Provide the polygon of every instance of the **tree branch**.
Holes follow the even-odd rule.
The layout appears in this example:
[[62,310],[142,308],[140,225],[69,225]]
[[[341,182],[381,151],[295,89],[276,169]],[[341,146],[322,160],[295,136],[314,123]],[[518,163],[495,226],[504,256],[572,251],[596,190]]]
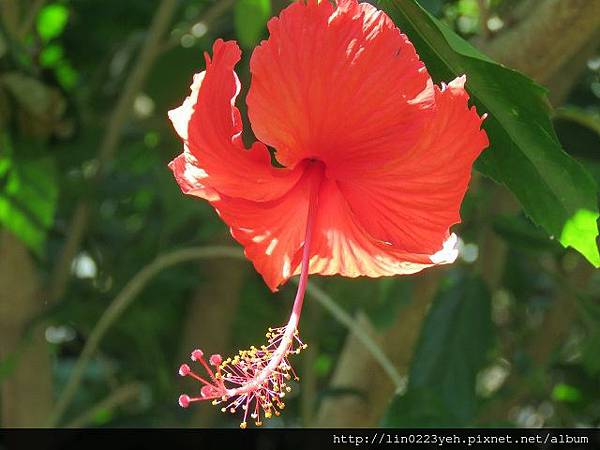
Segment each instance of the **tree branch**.
[[36,427],[43,423],[52,405],[52,383],[51,375],[52,361],[48,345],[44,337],[44,327],[31,326],[32,318],[39,315],[43,306],[39,301],[39,282],[35,262],[22,241],[8,231],[0,228],[0,361],[4,361],[14,355],[18,357],[12,370],[6,377],[1,377],[1,419],[4,427]]
[[318,412],[317,427],[353,427],[376,426],[387,407],[390,399],[405,383],[405,379],[426,312],[435,293],[441,276],[441,269],[435,269],[415,276],[413,293],[410,303],[399,310],[395,323],[383,332],[377,332],[364,314],[359,314],[357,319],[361,325],[362,329],[370,333],[371,339],[381,343],[382,351],[389,357],[395,372],[394,383],[390,383],[390,378],[378,370],[373,370],[374,360],[372,354],[366,352],[364,347],[358,346],[356,336],[348,335],[330,384],[334,388],[351,389],[362,393],[364,397],[349,396],[324,399]]
[[16,36],[18,31],[20,14],[20,7],[19,0],[0,0],[0,20],[1,24],[5,27],[7,33],[13,40]]
[[23,40],[33,27],[36,19],[39,12],[46,2],[48,0],[33,0],[33,4],[29,8],[25,17],[19,29],[18,30],[17,37],[19,40]]

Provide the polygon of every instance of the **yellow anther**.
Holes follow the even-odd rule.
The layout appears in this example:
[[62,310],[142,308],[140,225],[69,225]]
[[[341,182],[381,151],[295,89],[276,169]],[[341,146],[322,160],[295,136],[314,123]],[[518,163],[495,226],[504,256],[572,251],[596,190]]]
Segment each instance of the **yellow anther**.
[[260,427],[262,424],[262,422],[261,421],[257,421],[255,422],[256,426]]
[[266,411],[265,413],[265,417],[268,419],[270,419],[272,417],[272,413],[270,411]]
[[213,406],[215,406],[219,403],[218,402],[216,399],[211,402]]
[[240,428],[242,429],[246,429],[247,425],[247,423],[246,422],[242,422],[241,424],[240,422]]

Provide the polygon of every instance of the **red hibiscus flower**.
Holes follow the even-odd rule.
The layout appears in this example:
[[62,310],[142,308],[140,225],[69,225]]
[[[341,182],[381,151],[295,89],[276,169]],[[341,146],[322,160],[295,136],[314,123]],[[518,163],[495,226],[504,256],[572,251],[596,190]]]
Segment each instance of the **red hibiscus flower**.
[[[290,320],[285,327],[269,330],[267,344],[224,360],[217,354],[205,360],[200,350],[192,352],[192,359],[201,363],[208,374],[203,378],[182,364],[179,374],[196,378],[202,386],[199,397],[180,396],[180,404],[185,407],[192,401],[211,400],[225,411],[243,410],[243,429],[250,415],[259,426],[263,417],[279,414],[289,379],[295,376],[287,357],[305,347],[299,338],[297,330],[308,274],[376,277],[414,273],[433,265],[451,263],[457,257],[456,238],[448,229],[460,221],[459,209],[469,182],[473,162],[488,144],[486,133],[480,129],[482,119],[468,103],[464,76],[440,87],[435,86],[414,48],[387,15],[371,5],[353,0],[338,0],[335,7],[328,1],[297,1],[268,23],[270,37],[254,50],[250,63],[252,79],[247,101],[249,118],[257,141],[247,150],[241,139],[242,121],[235,103],[241,87],[233,68],[241,57],[236,42],[215,41],[212,59],[206,54],[206,71],[195,75],[189,98],[169,115],[184,144],[184,152],[169,164],[183,192],[209,201],[227,225],[269,287],[274,291],[295,274],[301,277]],[[270,147],[280,167],[273,165]]]

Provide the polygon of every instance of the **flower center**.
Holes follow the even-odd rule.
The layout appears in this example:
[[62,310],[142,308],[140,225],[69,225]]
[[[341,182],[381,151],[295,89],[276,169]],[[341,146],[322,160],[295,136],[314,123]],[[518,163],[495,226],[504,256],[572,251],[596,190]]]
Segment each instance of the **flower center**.
[[318,210],[318,193],[325,171],[325,165],[322,161],[307,159],[306,175],[310,183],[310,191],[300,277],[297,291],[288,323],[283,327],[270,329],[266,335],[268,343],[259,349],[253,346],[248,350],[240,351],[236,357],[223,360],[220,355],[213,355],[206,361],[201,350],[192,351],[191,359],[200,363],[204,368],[208,376],[202,377],[191,370],[187,363],[181,366],[179,372],[181,376],[190,376],[201,384],[200,396],[194,398],[184,394],[179,397],[179,404],[186,409],[192,401],[212,400],[213,405],[225,404],[221,411],[235,413],[240,409],[244,412],[240,428],[246,428],[248,415],[255,420],[257,426],[261,425],[261,413],[266,418],[270,418],[286,406],[281,399],[292,389],[286,384],[291,378],[298,379],[287,358],[292,354],[296,354],[307,347],[299,338],[297,329],[301,313],[308,280],[311,242]]

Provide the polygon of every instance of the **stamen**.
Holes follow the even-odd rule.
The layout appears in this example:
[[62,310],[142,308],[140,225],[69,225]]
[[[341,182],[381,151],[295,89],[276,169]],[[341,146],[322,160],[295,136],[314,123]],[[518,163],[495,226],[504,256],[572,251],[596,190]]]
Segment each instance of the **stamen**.
[[[187,408],[192,401],[211,400],[214,406],[226,402],[220,411],[234,413],[243,410],[243,418],[239,428],[246,429],[249,415],[257,427],[262,425],[261,414],[267,419],[278,416],[285,406],[282,400],[292,389],[286,383],[290,379],[299,380],[288,359],[290,355],[298,354],[307,347],[300,338],[297,328],[301,312],[308,279],[311,240],[318,207],[318,193],[324,170],[322,163],[309,161],[307,170],[314,171],[310,196],[299,284],[288,323],[283,327],[269,328],[266,334],[267,343],[259,348],[251,346],[249,350],[240,350],[236,356],[224,359],[218,354],[212,355],[207,363],[201,350],[194,350],[191,355],[192,360],[200,363],[208,375],[210,381],[194,373],[187,364],[180,365],[179,375],[192,377],[202,385],[200,397],[192,398],[185,394],[179,397],[180,407]],[[215,366],[216,373],[210,368]]]

